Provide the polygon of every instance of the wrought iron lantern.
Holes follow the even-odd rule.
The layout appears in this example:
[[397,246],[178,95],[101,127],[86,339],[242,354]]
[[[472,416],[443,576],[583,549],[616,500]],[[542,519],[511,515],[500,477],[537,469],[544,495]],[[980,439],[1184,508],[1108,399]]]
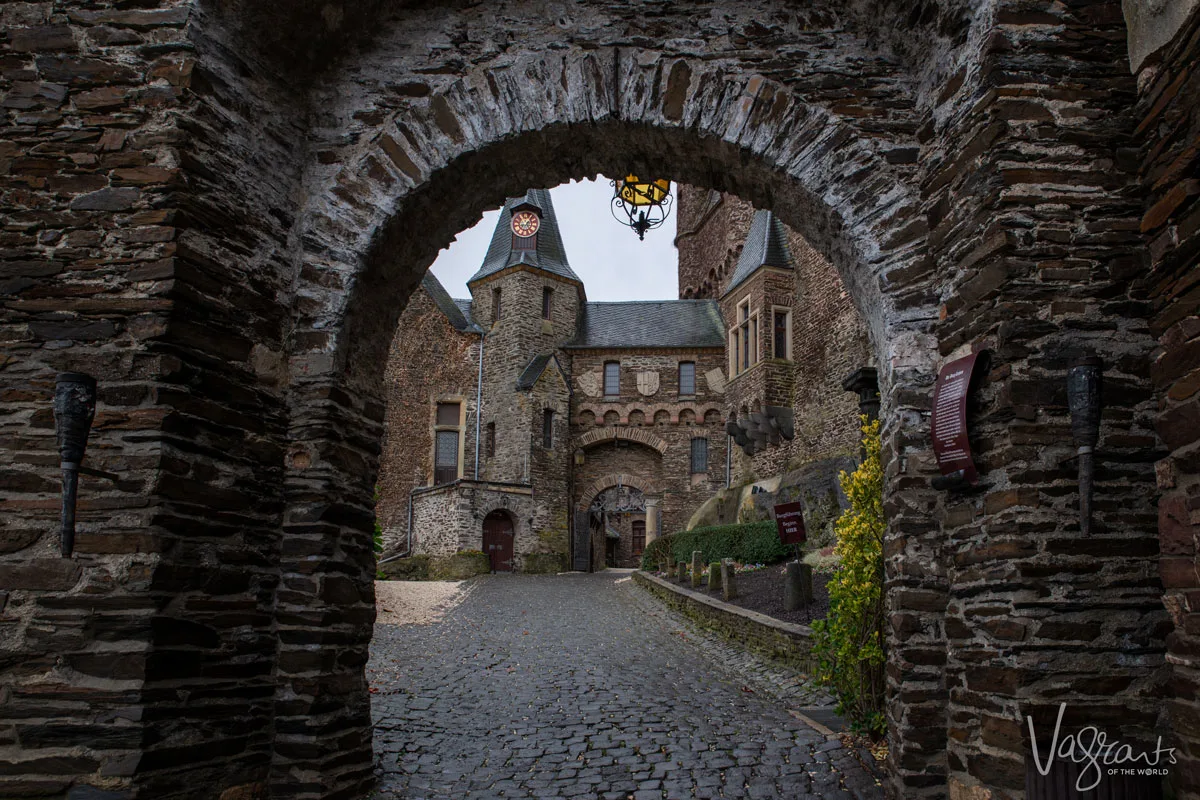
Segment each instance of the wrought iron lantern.
[[79,473],[86,470],[81,467],[96,406],[96,380],[84,373],[60,373],[57,378],[53,406],[58,448],[60,453],[63,491],[61,517],[61,552],[63,557],[69,557],[73,550],[75,531],[75,515]]
[[611,211],[617,221],[632,228],[643,241],[646,231],[662,226],[669,215],[672,198],[670,194],[670,181],[663,179],[642,180],[633,175],[627,175],[622,181],[612,180],[614,190]]

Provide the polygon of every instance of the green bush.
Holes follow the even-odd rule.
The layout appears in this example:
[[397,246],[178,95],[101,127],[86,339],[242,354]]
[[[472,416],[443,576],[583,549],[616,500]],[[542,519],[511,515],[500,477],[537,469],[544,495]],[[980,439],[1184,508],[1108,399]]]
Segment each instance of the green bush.
[[883,512],[883,480],[879,420],[869,423],[864,415],[862,428],[865,457],[853,474],[841,474],[841,484],[851,504],[837,522],[835,554],[840,560],[827,585],[831,608],[826,619],[813,623],[814,639],[813,653],[818,659],[817,677],[837,695],[839,712],[850,722],[853,729],[880,737],[887,731],[884,710],[885,690],[885,619],[883,543],[886,523]]
[[703,555],[702,560],[706,564],[728,558],[744,564],[759,563],[767,564],[781,561],[790,555],[790,549],[779,541],[776,523],[771,521],[753,523],[705,527],[679,532],[661,537],[650,543],[642,554],[641,569],[650,571],[656,569],[660,560],[668,560],[672,565],[680,561],[691,562],[692,552],[699,549]]

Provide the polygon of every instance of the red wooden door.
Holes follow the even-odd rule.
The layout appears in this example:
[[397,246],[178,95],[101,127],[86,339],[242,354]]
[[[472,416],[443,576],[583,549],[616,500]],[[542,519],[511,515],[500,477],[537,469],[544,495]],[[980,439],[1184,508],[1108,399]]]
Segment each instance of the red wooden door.
[[512,522],[507,512],[497,510],[490,513],[483,522],[483,551],[489,556],[492,572],[512,572],[514,531]]

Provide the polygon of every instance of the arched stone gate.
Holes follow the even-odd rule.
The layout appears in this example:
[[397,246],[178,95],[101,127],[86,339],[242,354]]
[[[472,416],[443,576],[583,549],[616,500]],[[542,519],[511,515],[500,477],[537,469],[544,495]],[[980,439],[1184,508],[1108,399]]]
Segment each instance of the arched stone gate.
[[[1,779],[56,789],[90,784],[147,797],[207,797],[226,789],[284,797],[352,797],[371,781],[369,706],[363,670],[373,611],[370,501],[383,413],[378,375],[400,309],[439,248],[507,195],[605,171],[646,171],[735,193],[775,212],[832,260],[870,328],[883,380],[888,524],[890,790],[894,797],[1019,797],[1024,779],[1022,716],[1068,703],[1119,736],[1152,730],[1160,710],[1165,633],[1154,519],[1155,399],[1146,368],[1153,343],[1136,277],[1145,251],[1145,191],[1137,178],[1137,88],[1124,59],[1124,26],[1117,4],[938,3],[744,2],[726,8],[575,3],[388,10],[379,3],[274,8],[164,2],[112,12],[70,2],[3,11],[12,32],[3,46],[22,77],[3,78],[13,131],[1,145],[17,215],[5,267],[6,374],[13,377],[6,539],[0,567],[6,657],[0,723],[22,757]],[[44,476],[54,448],[44,411],[54,371],[96,371],[103,386],[90,460],[123,476],[115,487],[85,487],[77,559],[53,558],[54,485]],[[927,411],[936,367],[975,346],[994,351],[979,413],[981,488],[961,495],[933,492]],[[1092,538],[1078,535],[1062,385],[1067,362],[1085,349],[1106,358],[1105,468]]]

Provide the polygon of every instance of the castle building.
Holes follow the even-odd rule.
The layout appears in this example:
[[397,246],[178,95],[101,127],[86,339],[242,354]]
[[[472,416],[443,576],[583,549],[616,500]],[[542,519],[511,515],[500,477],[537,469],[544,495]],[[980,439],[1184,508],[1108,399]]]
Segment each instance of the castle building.
[[[482,550],[496,571],[551,572],[637,565],[642,549],[660,533],[680,530],[698,522],[747,518],[729,498],[746,487],[771,498],[785,494],[785,473],[810,461],[843,463],[856,447],[855,403],[830,372],[862,359],[866,335],[841,319],[856,317],[833,269],[767,211],[756,212],[733,198],[683,187],[680,193],[680,300],[591,303],[563,245],[549,191],[532,190],[505,203],[481,267],[468,282],[470,299],[455,299],[428,273],[401,317],[385,376],[389,398],[377,510],[387,555],[448,556],[464,550]],[[849,348],[837,346],[837,336],[853,339]],[[788,436],[761,434],[756,424]],[[828,469],[818,472],[828,492]]]

